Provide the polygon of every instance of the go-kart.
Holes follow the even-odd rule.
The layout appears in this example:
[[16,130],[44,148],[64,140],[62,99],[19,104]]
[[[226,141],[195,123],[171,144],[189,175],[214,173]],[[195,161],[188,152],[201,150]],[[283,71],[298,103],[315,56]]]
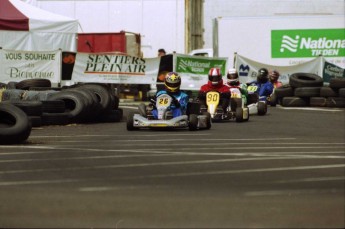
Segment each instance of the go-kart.
[[267,112],[267,104],[266,97],[259,97],[258,92],[258,86],[254,85],[249,85],[247,89],[248,91],[248,103],[247,107],[249,108],[249,114],[252,115],[256,115],[254,114],[261,115],[265,115]]
[[143,128],[160,129],[164,129],[187,128],[192,131],[200,129],[211,129],[211,119],[208,113],[197,114],[188,112],[189,114],[184,114],[180,116],[173,117],[173,113],[171,107],[173,99],[170,95],[166,94],[160,94],[156,99],[155,106],[157,110],[158,117],[156,119],[152,113],[152,106],[141,103],[138,107],[139,113],[129,114],[127,117],[127,130],[131,131],[136,130]]
[[213,91],[207,92],[206,96],[206,100],[207,110],[211,115],[211,120],[214,122],[218,122],[224,120],[228,120],[235,119],[237,123],[238,122],[248,121],[249,119],[249,110],[242,101],[241,94],[239,88],[230,88],[231,95],[229,107],[228,105],[227,109],[225,113],[220,103],[220,93],[216,91]]

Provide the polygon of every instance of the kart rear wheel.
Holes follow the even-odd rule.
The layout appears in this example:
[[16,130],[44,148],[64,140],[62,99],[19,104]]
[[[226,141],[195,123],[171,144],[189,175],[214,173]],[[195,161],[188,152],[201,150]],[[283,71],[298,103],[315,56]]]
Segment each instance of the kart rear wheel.
[[197,130],[198,122],[198,118],[196,114],[191,114],[189,117],[189,125],[188,123],[189,129],[190,131],[194,131]]
[[211,127],[211,116],[209,112],[203,112],[202,115],[205,115],[207,118],[206,125],[206,129],[210,129]]
[[127,116],[127,130],[130,131],[136,130],[139,128],[134,127],[134,121],[133,117],[134,115],[133,113],[129,113]]
[[257,107],[258,111],[258,115],[262,115],[261,116],[266,114],[267,112],[267,104],[264,102],[258,102]]
[[243,109],[241,107],[237,107],[239,108],[236,108],[236,115],[235,113],[236,117],[236,122],[243,122]]

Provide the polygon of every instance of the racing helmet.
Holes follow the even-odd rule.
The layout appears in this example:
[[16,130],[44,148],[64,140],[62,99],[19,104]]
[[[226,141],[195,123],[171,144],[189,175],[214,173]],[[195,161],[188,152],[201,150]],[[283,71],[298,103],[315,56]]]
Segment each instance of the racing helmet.
[[232,86],[239,86],[240,83],[238,73],[236,70],[237,69],[231,68],[233,69],[229,69],[227,75],[227,83]]
[[170,72],[168,73],[167,73],[164,80],[164,84],[167,91],[171,92],[175,92],[179,91],[181,83],[181,77],[177,74],[179,73],[174,72]]
[[266,83],[268,80],[268,70],[266,68],[262,68],[258,70],[257,81],[260,83]]
[[277,82],[279,78],[280,75],[278,71],[277,70],[273,70],[269,72],[269,78],[271,82]]
[[222,77],[221,70],[218,68],[211,68],[209,71],[208,77],[210,82],[213,84],[211,85],[217,85],[222,81]]

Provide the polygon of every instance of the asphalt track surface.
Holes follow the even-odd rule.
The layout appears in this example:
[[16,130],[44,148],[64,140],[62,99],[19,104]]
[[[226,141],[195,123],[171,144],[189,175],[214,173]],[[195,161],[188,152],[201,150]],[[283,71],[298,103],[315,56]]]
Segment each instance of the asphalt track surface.
[[[195,131],[181,130],[169,131],[153,130],[127,131],[125,120],[119,123],[85,124],[62,126],[47,126],[33,129],[27,143],[18,145],[0,146],[0,228],[164,228],[345,228],[345,183],[345,109],[288,109],[277,106],[270,108],[266,116],[251,116],[247,123],[230,122],[213,124],[211,130]],[[123,105],[125,113],[133,108]]]

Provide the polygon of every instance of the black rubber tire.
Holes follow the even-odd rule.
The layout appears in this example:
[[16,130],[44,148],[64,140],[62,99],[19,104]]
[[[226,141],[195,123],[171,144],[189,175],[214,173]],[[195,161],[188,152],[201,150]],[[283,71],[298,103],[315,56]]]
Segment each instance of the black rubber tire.
[[244,121],[243,118],[243,111],[242,107],[237,107],[235,113],[236,111],[236,122],[243,122]]
[[27,80],[23,80],[17,83],[16,86],[17,89],[29,90],[30,87],[44,87],[48,88],[51,87],[51,81],[47,79],[25,79]]
[[322,87],[299,87],[294,90],[294,96],[299,97],[319,97],[320,95],[320,88]]
[[42,114],[42,102],[38,101],[34,101],[16,100],[12,100],[8,101],[4,101],[3,103],[7,104],[11,103],[10,104],[14,105],[19,108],[26,113],[27,116],[41,116]]
[[126,126],[128,131],[138,130],[138,128],[134,127],[133,124],[134,120],[133,118],[134,114],[135,113],[131,112],[127,115]]
[[112,110],[112,102],[111,97],[109,93],[109,89],[105,86],[100,84],[83,84],[78,87],[85,88],[86,88],[93,92],[97,97],[98,101],[101,106],[101,108],[103,111],[107,111]]
[[207,118],[206,125],[206,129],[210,129],[212,125],[211,118],[211,114],[208,112],[203,112],[202,115],[205,115]]
[[143,116],[143,117],[147,117],[146,110],[146,105],[144,103],[140,103],[138,106],[138,108],[139,114]]
[[269,105],[273,107],[274,107],[278,104],[279,100],[274,91],[269,98]]
[[341,108],[345,108],[345,98],[341,97],[328,97],[326,101],[326,106],[329,107]]
[[118,110],[113,110],[108,112],[104,114],[101,114],[99,118],[98,119],[99,122],[106,123],[120,122],[122,119],[123,114],[121,110],[117,109]]
[[331,78],[329,82],[329,86],[332,88],[338,89],[339,88],[345,88],[345,78]]
[[41,127],[42,125],[42,120],[41,116],[28,116],[28,118],[30,122],[32,127]]
[[27,140],[31,132],[32,127],[28,117],[21,109],[11,104],[6,104],[0,103],[0,140],[0,144],[16,144],[21,143]]
[[70,123],[69,113],[43,113],[41,117],[42,119],[42,125],[66,125]]
[[295,73],[291,75],[289,79],[289,84],[292,85],[290,86],[295,88],[304,87],[319,87],[323,86],[323,78],[315,74],[309,73]]
[[310,97],[310,100],[309,105],[312,107],[326,107],[326,98],[324,97]]
[[309,106],[309,98],[293,97],[284,97],[282,100],[282,106],[287,107],[302,107]]
[[189,116],[189,120],[188,125],[190,131],[194,131],[197,130],[198,126],[198,118],[196,114],[192,114]]
[[42,112],[45,113],[64,113],[66,109],[65,104],[66,103],[62,100],[43,100],[42,103]]
[[261,116],[265,115],[267,112],[267,103],[262,102],[258,102],[257,107],[258,111],[258,115]]
[[274,90],[274,94],[278,97],[276,98],[290,97],[294,95],[294,88],[293,88],[288,84],[286,85],[284,85],[278,88],[275,88]]
[[328,86],[323,86],[325,87],[321,87],[320,90],[320,97],[337,97],[338,95],[338,90],[330,87]]
[[83,119],[87,114],[85,111],[86,109],[85,100],[80,93],[73,91],[64,90],[51,96],[49,100],[62,100],[65,102],[65,106],[66,108],[65,113],[68,113],[70,121],[71,122],[81,122]]
[[338,92],[338,96],[344,98],[345,96],[345,88],[340,88]]

